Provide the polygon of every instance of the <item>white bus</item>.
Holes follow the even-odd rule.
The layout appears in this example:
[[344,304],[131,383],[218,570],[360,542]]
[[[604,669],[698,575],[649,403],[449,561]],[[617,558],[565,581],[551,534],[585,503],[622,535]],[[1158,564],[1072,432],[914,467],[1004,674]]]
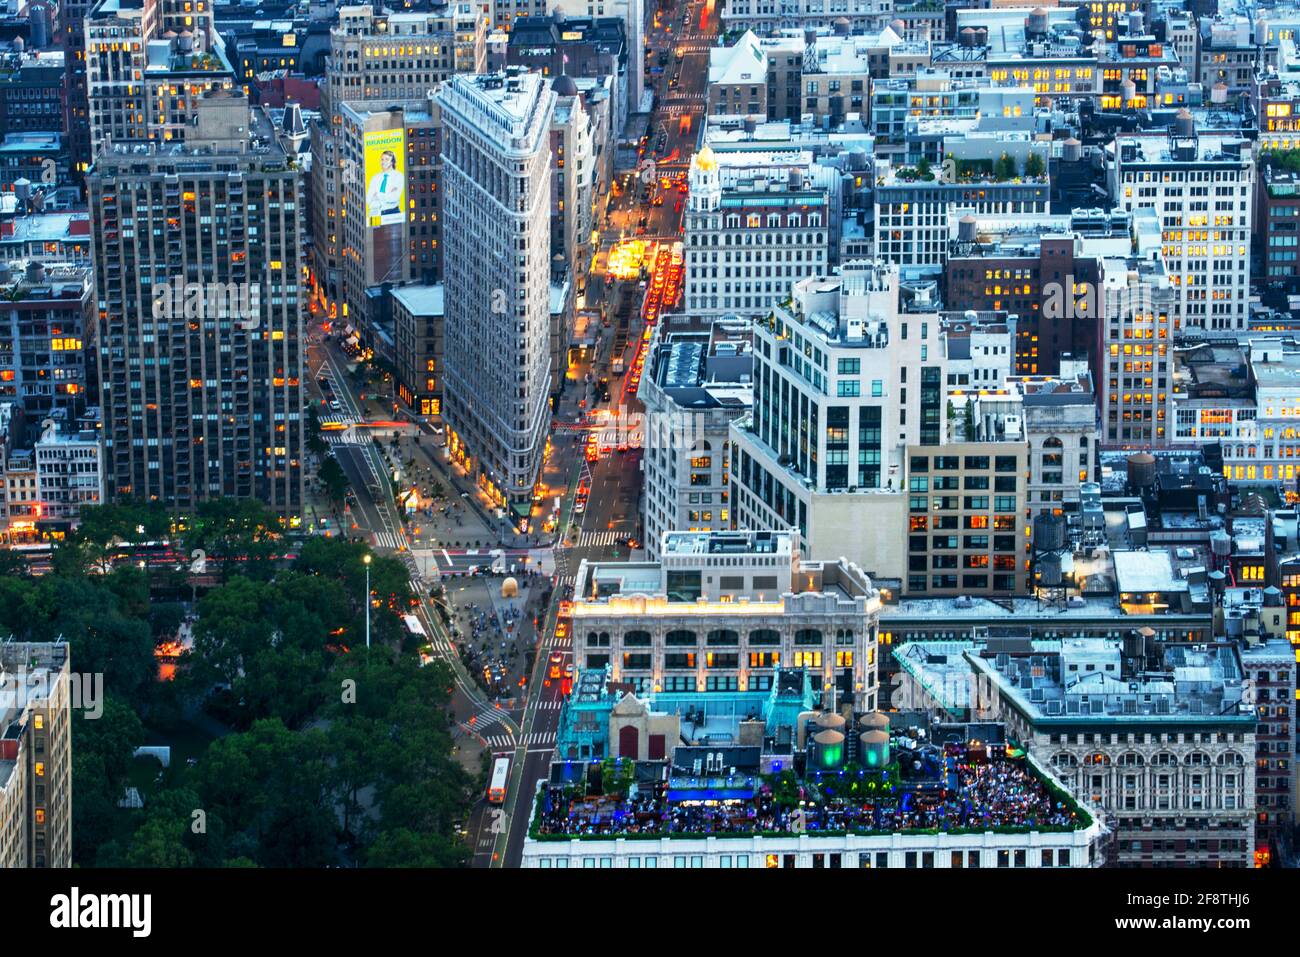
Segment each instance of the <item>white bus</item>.
[[501,755],[495,759],[488,791],[488,802],[496,804],[503,804],[505,800],[509,774],[510,758]]
[[427,640],[427,634],[417,616],[408,614],[404,616],[405,626],[409,634]]

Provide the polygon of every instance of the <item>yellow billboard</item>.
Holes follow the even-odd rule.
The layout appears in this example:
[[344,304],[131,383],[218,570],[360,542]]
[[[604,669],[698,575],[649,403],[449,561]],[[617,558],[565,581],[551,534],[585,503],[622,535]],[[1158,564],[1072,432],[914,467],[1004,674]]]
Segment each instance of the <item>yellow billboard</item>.
[[405,161],[405,133],[403,128],[364,133],[364,172],[366,185],[366,215],[370,228],[405,222],[406,192]]

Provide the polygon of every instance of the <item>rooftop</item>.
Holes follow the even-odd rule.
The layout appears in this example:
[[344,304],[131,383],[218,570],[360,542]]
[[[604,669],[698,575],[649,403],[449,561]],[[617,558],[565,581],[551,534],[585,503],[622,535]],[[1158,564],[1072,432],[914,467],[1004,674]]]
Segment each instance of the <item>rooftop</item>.
[[770,774],[751,773],[694,775],[677,768],[656,777],[622,770],[621,764],[610,761],[602,768],[602,780],[619,781],[609,793],[589,794],[584,786],[541,786],[530,831],[535,840],[561,840],[573,837],[638,839],[678,834],[725,834],[729,836],[768,834],[879,834],[1061,831],[1087,828],[1092,819],[1033,763],[1004,746],[976,744],[917,747],[917,770],[902,771],[896,763],[879,772],[848,765],[843,771],[811,772],[800,778],[792,771]]

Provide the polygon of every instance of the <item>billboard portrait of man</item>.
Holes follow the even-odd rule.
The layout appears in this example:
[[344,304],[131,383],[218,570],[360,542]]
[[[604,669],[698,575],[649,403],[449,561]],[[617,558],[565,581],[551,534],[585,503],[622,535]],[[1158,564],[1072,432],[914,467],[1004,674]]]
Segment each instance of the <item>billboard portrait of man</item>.
[[404,171],[405,160],[404,129],[365,133],[366,215],[370,227],[399,224],[405,221],[405,193],[406,181]]

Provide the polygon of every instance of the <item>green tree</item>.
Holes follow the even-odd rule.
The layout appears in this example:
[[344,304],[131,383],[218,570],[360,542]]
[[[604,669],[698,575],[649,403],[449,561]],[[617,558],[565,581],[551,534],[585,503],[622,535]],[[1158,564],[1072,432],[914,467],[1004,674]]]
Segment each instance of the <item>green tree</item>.
[[381,832],[366,854],[367,866],[379,868],[444,868],[464,865],[468,858],[468,849],[461,843],[438,834],[418,833],[406,828],[394,828]]
[[119,697],[107,693],[101,717],[93,720],[86,718],[83,711],[76,713],[71,722],[72,745],[72,788],[75,799],[72,803],[74,862],[84,865],[97,863],[101,845],[110,840],[119,814],[117,803],[124,795],[134,751],[142,742],[144,735],[143,727],[136,712]]
[[999,157],[994,166],[994,172],[997,179],[1003,181],[1009,180],[1016,177],[1018,169],[1015,159],[1008,154],[1004,152]]
[[1030,152],[1025,162],[1024,171],[1026,177],[1033,178],[1039,178],[1046,174],[1046,168],[1041,154],[1034,152]]
[[327,496],[336,506],[342,503],[349,486],[349,482],[346,475],[338,462],[332,455],[323,460],[317,475]]

